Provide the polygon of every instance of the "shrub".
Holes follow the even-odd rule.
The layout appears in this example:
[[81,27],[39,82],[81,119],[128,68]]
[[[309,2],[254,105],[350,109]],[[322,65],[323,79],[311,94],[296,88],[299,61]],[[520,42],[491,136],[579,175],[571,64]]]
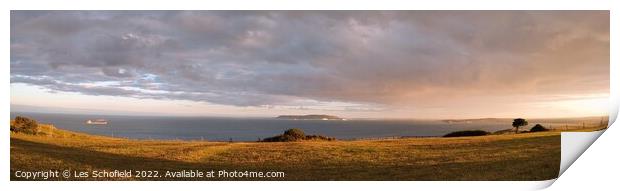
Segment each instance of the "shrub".
[[290,142],[300,140],[302,140],[298,138],[290,135],[289,135],[284,134],[280,136],[280,141],[283,142]]
[[324,140],[331,141],[336,140],[336,139],[332,137],[328,137],[320,135],[305,135],[305,133],[300,129],[295,128],[284,131],[284,134],[278,135],[276,136],[263,139],[262,142],[291,142],[295,141],[312,140],[322,141]]
[[458,131],[449,133],[443,136],[444,137],[457,137],[474,136],[480,136],[487,135],[490,133],[485,131],[479,130],[467,130],[465,131]]
[[261,141],[266,142],[289,142],[301,140],[303,139],[299,139],[292,136],[290,135],[282,134],[272,137],[266,138]]
[[24,133],[31,134],[37,134],[39,130],[37,121],[29,118],[20,116],[16,116],[10,128],[12,130],[11,131]]
[[284,135],[288,135],[293,137],[297,139],[301,139],[305,138],[305,132],[304,134],[303,130],[297,128],[293,128],[293,129],[286,130],[284,133]]
[[547,131],[550,129],[548,129],[543,126],[539,124],[537,124],[529,130],[531,131],[529,132],[540,132]]
[[270,137],[262,139],[261,142],[282,142],[280,141],[282,136],[283,135],[277,135],[279,136]]
[[316,140],[321,141],[323,140],[332,141],[336,139],[333,137],[328,137],[320,135],[309,135],[305,137],[305,140]]

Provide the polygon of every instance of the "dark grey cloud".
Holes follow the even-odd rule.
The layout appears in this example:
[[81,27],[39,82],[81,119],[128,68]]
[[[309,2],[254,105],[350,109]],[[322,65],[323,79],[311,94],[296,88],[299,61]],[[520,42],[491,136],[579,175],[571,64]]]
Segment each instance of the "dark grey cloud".
[[89,95],[107,95],[142,98],[201,101],[237,106],[294,105],[306,101],[333,101],[391,106],[407,103],[422,105],[432,100],[474,96],[594,94],[609,92],[609,11],[603,11],[11,11],[11,83],[23,83],[41,86],[53,91],[77,92]]

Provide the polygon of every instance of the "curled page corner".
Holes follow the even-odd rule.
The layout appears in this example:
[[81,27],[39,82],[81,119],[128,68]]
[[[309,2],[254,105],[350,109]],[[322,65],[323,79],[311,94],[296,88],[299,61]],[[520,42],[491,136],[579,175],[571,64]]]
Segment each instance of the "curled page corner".
[[545,189],[551,186],[558,179],[556,178],[554,179],[552,179],[543,181],[539,181],[535,183],[533,183],[529,190],[540,190]]
[[601,131],[587,132],[561,132],[561,159],[559,176],[560,176],[593,144],[606,130],[599,130]]
[[[558,178],[588,149],[606,130],[607,128],[598,131],[588,132],[561,132],[561,157],[560,170]],[[608,128],[611,127],[615,121],[617,117],[617,107],[610,109]]]
[[[613,96],[610,99],[610,107],[608,120],[608,124],[607,128],[598,131],[588,132],[561,132],[561,157],[560,170],[558,178],[584,153],[607,129],[612,126],[616,120],[619,108],[618,99],[613,99]],[[613,90],[612,95],[614,95]]]

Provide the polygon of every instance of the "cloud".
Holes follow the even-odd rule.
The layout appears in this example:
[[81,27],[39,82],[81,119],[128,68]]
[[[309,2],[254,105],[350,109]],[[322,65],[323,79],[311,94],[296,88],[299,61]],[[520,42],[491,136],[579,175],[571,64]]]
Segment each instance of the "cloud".
[[341,102],[394,107],[403,105],[424,107],[443,100],[464,100],[472,97],[497,98],[519,95],[532,97],[543,96],[604,93],[609,91],[609,11],[604,11],[11,11],[11,83],[22,83],[41,86],[53,91],[76,92],[88,95],[103,95],[159,99],[202,101],[219,104],[241,106],[295,105],[300,103]]

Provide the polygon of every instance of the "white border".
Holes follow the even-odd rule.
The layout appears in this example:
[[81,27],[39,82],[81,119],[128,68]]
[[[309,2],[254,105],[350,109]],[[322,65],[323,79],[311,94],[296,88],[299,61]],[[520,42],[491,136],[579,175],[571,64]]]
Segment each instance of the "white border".
[[[9,34],[9,9],[56,9],[65,10],[69,9],[90,10],[113,9],[152,9],[156,10],[179,9],[204,9],[208,10],[229,9],[268,9],[272,10],[343,9],[361,10],[368,9],[402,9],[429,10],[446,9],[469,10],[519,10],[523,9],[538,10],[612,10],[612,21],[618,21],[618,15],[613,12],[618,10],[618,1],[604,0],[577,1],[573,0],[442,0],[423,1],[403,0],[384,0],[378,1],[364,0],[248,0],[207,1],[177,0],[172,1],[158,0],[143,1],[111,0],[99,2],[76,0],[34,1],[30,0],[20,0],[22,1],[2,2],[4,11],[0,17],[5,27],[1,35],[5,37],[0,39],[4,45],[0,54],[6,63],[2,65],[0,82],[3,92],[0,97],[4,101],[1,108],[2,124],[9,124],[9,68]],[[554,181],[512,182],[514,181],[500,182],[473,181],[447,182],[440,181],[432,182],[279,182],[275,184],[271,182],[94,182],[9,182],[9,157],[0,157],[0,164],[5,173],[0,173],[0,180],[4,184],[1,189],[12,190],[22,189],[29,190],[39,189],[72,190],[105,190],[116,189],[125,190],[129,189],[152,190],[215,189],[221,190],[234,188],[248,190],[269,190],[283,188],[291,188],[295,190],[315,190],[319,189],[338,190],[414,190],[519,190],[527,190],[545,187]],[[586,168],[569,169],[563,176],[569,177],[574,174],[578,178],[574,181],[563,181],[562,176],[556,183],[565,183],[569,186],[560,188],[572,188],[576,185],[604,185],[605,182],[595,181],[608,177],[616,177],[612,172],[606,175],[604,170],[587,168],[594,165],[601,167],[597,160],[605,160],[611,165],[620,161],[617,156],[609,156],[608,152],[617,151],[616,145],[620,145],[617,131],[610,130],[600,138],[606,140],[605,144],[594,144],[590,150],[583,158],[588,158],[590,163],[575,162],[574,166],[581,165]],[[612,54],[611,61],[611,71],[613,106],[616,112],[612,116],[617,116],[618,102],[618,76],[617,55]],[[4,137],[0,143],[1,156],[9,156],[9,131],[4,131]],[[617,52],[618,39],[612,37],[611,53]],[[617,34],[618,23],[611,22],[612,34]],[[608,178],[607,185],[615,185],[612,178]],[[584,182],[583,180],[592,177],[599,178]],[[590,172],[585,175],[583,171]]]

